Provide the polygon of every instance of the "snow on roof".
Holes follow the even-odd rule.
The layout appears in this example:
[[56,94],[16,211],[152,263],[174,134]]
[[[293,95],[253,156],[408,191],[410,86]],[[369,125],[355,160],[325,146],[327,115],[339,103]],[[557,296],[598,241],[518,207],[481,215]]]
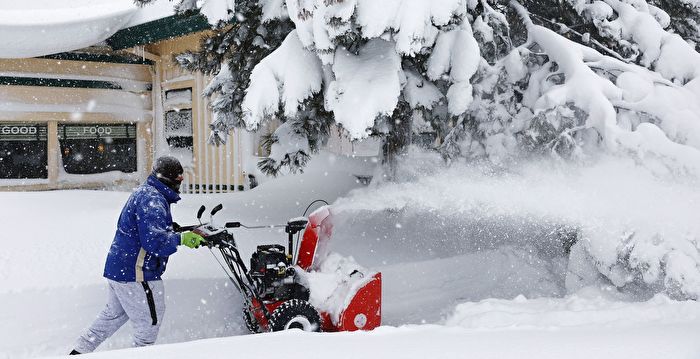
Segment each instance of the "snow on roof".
[[4,1],[0,3],[0,38],[4,40],[0,52],[0,58],[24,58],[40,56],[69,51],[90,46],[103,41],[125,26],[138,9],[131,0],[26,0],[14,2]]
[[175,10],[174,10],[176,2],[169,0],[154,0],[154,1],[138,9],[135,14],[124,27],[125,28],[131,27],[146,23],[171,16],[175,14]]
[[26,0],[13,2],[6,1],[0,2],[0,38],[4,40],[0,52],[0,58],[28,58],[75,50],[97,44],[107,39],[120,30],[174,15],[174,2],[167,0],[156,0],[146,6],[137,7],[132,0]]

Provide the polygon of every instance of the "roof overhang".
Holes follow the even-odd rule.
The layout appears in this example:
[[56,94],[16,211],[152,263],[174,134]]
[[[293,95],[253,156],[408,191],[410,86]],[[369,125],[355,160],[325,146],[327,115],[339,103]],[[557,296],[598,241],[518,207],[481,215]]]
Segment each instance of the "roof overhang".
[[136,46],[150,44],[165,40],[179,37],[188,34],[210,29],[212,28],[206,17],[198,12],[192,12],[184,14],[173,15],[120,30],[105,41],[113,50],[117,50],[129,48]]

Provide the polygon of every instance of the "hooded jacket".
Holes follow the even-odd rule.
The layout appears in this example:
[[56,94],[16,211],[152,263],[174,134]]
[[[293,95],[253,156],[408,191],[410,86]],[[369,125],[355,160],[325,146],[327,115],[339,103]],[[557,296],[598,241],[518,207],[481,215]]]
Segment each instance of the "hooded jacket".
[[115,236],[108,254],[104,271],[104,277],[113,280],[123,282],[140,282],[160,279],[166,268],[168,257],[177,251],[177,247],[181,242],[180,234],[173,231],[170,205],[180,200],[179,195],[156,178],[151,175],[129,198],[120,215]]

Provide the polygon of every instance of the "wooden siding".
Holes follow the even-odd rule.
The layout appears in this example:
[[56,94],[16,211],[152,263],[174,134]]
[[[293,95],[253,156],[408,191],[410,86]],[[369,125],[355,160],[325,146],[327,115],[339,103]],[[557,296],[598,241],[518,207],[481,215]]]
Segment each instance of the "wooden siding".
[[200,96],[210,79],[200,74],[194,74],[184,71],[173,60],[174,55],[189,50],[196,49],[204,32],[193,34],[129,50],[133,54],[140,54],[153,64],[110,63],[44,58],[0,60],[0,77],[31,79],[54,79],[105,82],[117,84],[119,89],[65,87],[11,85],[0,85],[0,122],[35,122],[48,124],[48,178],[45,183],[21,185],[4,185],[0,179],[0,190],[40,190],[70,188],[97,188],[103,186],[100,182],[71,183],[60,180],[60,154],[57,134],[59,123],[137,123],[139,155],[137,161],[138,173],[142,179],[147,175],[152,165],[154,155],[167,150],[164,131],[164,113],[163,104],[165,91],[186,88],[192,88],[193,140],[193,165],[186,170],[183,192],[200,193],[226,192],[242,188],[245,182],[245,174],[242,169],[241,134],[233,130],[226,144],[218,147],[206,143],[211,131],[209,125],[213,117],[208,101]]
[[[23,78],[100,81],[118,84],[121,90],[113,89],[4,85],[0,86],[0,122],[26,122],[47,124],[47,152],[48,178],[44,181],[27,181],[31,184],[22,185],[20,181],[0,182],[0,191],[17,190],[43,190],[73,188],[97,188],[105,186],[100,181],[74,183],[60,179],[60,154],[58,138],[58,124],[63,123],[137,123],[139,154],[137,161],[138,177],[145,178],[151,165],[152,136],[150,134],[150,123],[153,118],[153,104],[151,92],[147,90],[153,82],[151,66],[140,64],[109,63],[39,58],[29,59],[0,59],[0,76]],[[115,184],[126,184],[130,180],[118,180]]]
[[[161,98],[166,91],[187,88],[192,88],[193,152],[193,166],[187,169],[183,186],[183,192],[200,193],[208,193],[229,192],[237,189],[244,184],[244,175],[240,167],[240,144],[237,136],[234,132],[228,137],[226,145],[218,146],[210,145],[207,141],[211,133],[209,125],[212,120],[213,114],[209,107],[208,101],[200,96],[210,79],[199,73],[193,74],[183,70],[180,66],[173,61],[173,56],[188,50],[193,50],[197,48],[203,33],[197,33],[172,40],[168,40],[155,44],[146,46],[147,51],[160,57],[155,66],[159,66]],[[157,126],[153,126],[158,137]]]

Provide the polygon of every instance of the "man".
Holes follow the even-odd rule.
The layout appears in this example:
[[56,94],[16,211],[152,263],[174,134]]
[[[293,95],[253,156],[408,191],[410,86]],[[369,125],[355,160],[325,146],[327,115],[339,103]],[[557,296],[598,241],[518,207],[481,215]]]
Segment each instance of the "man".
[[164,297],[164,289],[161,277],[165,270],[169,256],[176,252],[178,245],[196,248],[205,240],[194,232],[177,233],[173,231],[170,205],[179,201],[179,190],[182,180],[183,168],[177,159],[165,156],[157,159],[151,175],[129,198],[120,215],[115,236],[107,257],[104,274],[109,286],[109,298],[106,306],[89,329],[78,340],[71,355],[92,352],[105,340],[113,334],[130,319],[133,329],[133,346],[143,346],[152,344],[156,341],[165,308]]

